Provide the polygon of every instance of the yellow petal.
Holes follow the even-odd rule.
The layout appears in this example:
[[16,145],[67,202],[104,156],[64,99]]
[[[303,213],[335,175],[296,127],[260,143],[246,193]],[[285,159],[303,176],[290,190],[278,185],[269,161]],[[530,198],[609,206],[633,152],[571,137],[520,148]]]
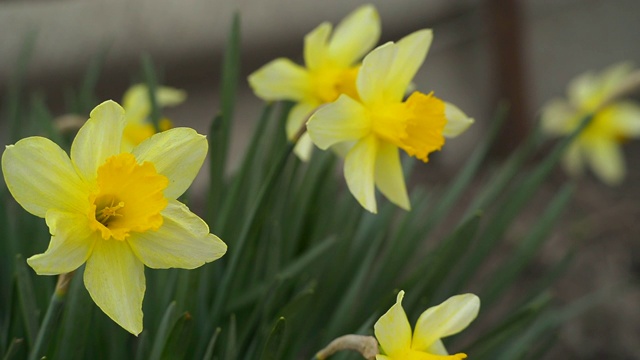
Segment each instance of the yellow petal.
[[379,147],[375,165],[375,183],[379,190],[393,203],[406,210],[410,210],[410,204],[407,192],[399,154],[398,148],[391,144],[387,143],[381,142]]
[[377,208],[375,196],[374,176],[375,168],[374,170],[379,144],[379,142],[375,136],[370,135],[357,142],[347,155],[345,159],[344,168],[344,174],[347,185],[350,191],[360,204],[367,210],[373,213],[377,213]]
[[299,159],[304,162],[308,162],[311,158],[314,146],[308,133],[304,133],[300,138],[294,148],[294,152]]
[[612,126],[618,134],[618,136],[624,139],[639,137],[640,135],[640,106],[633,102],[629,101],[622,102],[619,102],[614,104],[609,107],[612,114],[611,119],[613,123]]
[[372,49],[379,40],[381,30],[379,14],[373,5],[363,5],[355,10],[338,24],[328,45],[328,51],[334,63],[343,67],[347,67],[352,65],[359,61],[364,55]]
[[191,184],[198,173],[205,159],[208,147],[206,137],[189,128],[175,128],[154,135],[132,150],[139,164],[146,161],[152,162],[157,172],[169,178],[169,184],[164,193],[167,198],[174,199],[183,194]]
[[445,337],[456,334],[464,329],[476,318],[479,311],[480,301],[476,295],[472,294],[455,295],[438,306],[427,309],[419,318],[416,324],[412,342],[412,349],[419,351],[426,351],[438,340]]
[[385,92],[387,84],[387,78],[389,70],[392,66],[398,50],[397,46],[391,42],[389,42],[374,49],[364,58],[356,80],[356,85],[360,98],[364,104],[371,105],[381,102],[385,100]]
[[[123,100],[123,107],[125,110],[127,123],[140,124],[144,122],[151,112],[151,105],[149,97],[149,90],[146,84],[136,84],[129,88],[125,93]],[[172,106],[178,105],[185,101],[186,95],[185,91],[169,87],[157,87],[155,97],[159,107]]]
[[105,161],[109,157],[120,153],[123,133],[125,125],[124,111],[122,107],[113,101],[109,100],[102,103],[93,109],[90,114],[90,119],[82,126],[73,142],[71,149],[71,159],[81,176],[89,183],[93,183],[97,175],[97,170]]
[[603,139],[597,139],[589,143],[584,149],[586,153],[589,164],[595,174],[601,180],[608,185],[612,186],[620,184],[623,180],[626,172],[623,155],[619,146],[616,142]]
[[370,132],[371,126],[371,121],[365,108],[358,102],[345,95],[341,95],[336,101],[321,107],[312,115],[307,124],[307,130],[313,142],[320,148],[324,150],[333,145],[340,142],[357,140],[365,136]]
[[582,174],[584,166],[583,153],[583,146],[575,140],[569,147],[565,152],[562,159],[563,167],[570,175],[575,176]]
[[547,134],[559,136],[565,135],[572,131],[574,127],[574,120],[578,114],[576,109],[569,103],[563,99],[556,98],[550,101],[542,110],[540,122],[541,121],[542,130]]
[[92,299],[101,310],[119,325],[136,336],[142,331],[143,325],[142,303],[145,289],[144,264],[134,255],[127,241],[102,240],[96,242],[92,253],[87,262],[84,274],[84,283]]
[[266,101],[286,100],[299,101],[313,96],[313,85],[310,77],[305,68],[302,67],[285,58],[279,58],[267,64],[259,69],[248,77],[249,84],[257,96]]
[[442,341],[440,340],[436,340],[433,344],[432,343],[426,351],[426,352],[432,354],[445,356],[449,354],[445,347]]
[[161,213],[164,218],[163,225],[156,231],[149,231],[141,233],[132,233],[128,241],[134,253],[147,267],[164,269],[169,268],[177,268],[192,269],[217,259],[224,255],[227,249],[226,244],[216,236],[209,233],[209,228],[203,220],[189,210],[184,204],[173,200]]
[[304,58],[307,69],[314,70],[324,66],[327,59],[327,43],[332,30],[332,24],[325,22],[318,26],[304,37]]
[[470,126],[470,125],[474,123],[474,119],[469,117],[461,110],[456,106],[450,103],[445,102],[445,114],[447,121],[443,131],[443,136],[450,138],[456,137],[467,130]]
[[49,210],[46,215],[46,220],[49,230],[52,235],[51,240],[47,249],[44,253],[33,256],[27,259],[28,264],[40,275],[53,275],[67,273],[75,270],[85,262],[91,253],[93,247],[96,240],[100,239],[99,233],[95,232],[90,228],[88,219],[85,214],[77,213],[67,213],[54,210]]
[[608,67],[601,72],[599,78],[600,87],[604,97],[608,96],[619,89],[620,86],[627,80],[628,76],[633,70],[634,66],[631,62],[623,62],[614,64]]
[[377,354],[375,358],[377,360],[391,360],[393,359],[389,357],[384,355],[378,354]]
[[88,208],[88,187],[79,177],[68,156],[60,147],[48,139],[40,137],[30,137],[19,141],[14,145],[7,146],[2,156],[2,170],[8,189],[19,204],[30,213],[39,217],[45,217],[47,210],[52,209],[68,212],[85,213]]
[[288,116],[285,127],[286,133],[289,140],[293,139],[302,129],[305,124],[313,112],[318,106],[318,104],[314,102],[308,102],[304,101],[297,104],[292,108]]
[[395,45],[397,48],[397,53],[390,68],[386,70],[386,82],[384,86],[385,98],[395,102],[400,102],[403,98],[413,78],[424,61],[431,44],[433,37],[431,29],[424,29],[415,32],[404,37]]
[[411,327],[408,320],[401,303],[404,296],[404,291],[400,291],[397,296],[396,303],[375,323],[374,328],[375,335],[383,351],[389,358],[398,359],[397,357],[402,355],[411,349]]

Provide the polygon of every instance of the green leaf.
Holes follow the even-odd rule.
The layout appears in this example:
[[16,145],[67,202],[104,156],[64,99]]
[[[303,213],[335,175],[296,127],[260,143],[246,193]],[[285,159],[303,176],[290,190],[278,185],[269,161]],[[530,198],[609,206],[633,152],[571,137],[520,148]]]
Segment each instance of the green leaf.
[[190,337],[193,327],[193,321],[191,315],[186,311],[177,321],[173,327],[169,336],[167,339],[161,358],[163,360],[184,359],[188,349],[190,348]]
[[282,344],[284,338],[285,326],[285,317],[280,317],[276,322],[271,331],[267,339],[264,349],[262,353],[261,359],[266,360],[275,360],[280,359],[279,354]]
[[216,328],[214,332],[214,333],[209,341],[203,360],[212,360],[213,358],[216,343],[219,336],[221,332],[221,328]]
[[149,359],[154,360],[158,360],[162,358],[164,349],[167,345],[168,339],[173,328],[175,328],[177,307],[174,300],[167,308],[165,312],[159,327],[157,331],[155,339],[153,343],[152,350]]
[[19,352],[20,348],[24,346],[24,339],[20,338],[13,338],[3,358],[3,360],[10,360],[15,359]]
[[25,327],[27,335],[27,341],[31,348],[34,346],[39,329],[39,316],[40,312],[37,307],[35,299],[36,299],[32,281],[24,260],[21,255],[17,255],[15,263],[16,265],[16,274],[20,307],[21,308]]
[[148,54],[142,55],[142,67],[144,75],[145,82],[148,88],[148,94],[151,107],[151,112],[150,117],[151,121],[154,126],[156,132],[160,132],[160,128],[159,124],[161,119],[161,115],[159,106],[157,100],[156,95],[158,86],[158,82],[156,72],[151,58]]
[[225,357],[226,360],[233,360],[237,359],[238,352],[237,343],[237,338],[236,319],[235,315],[231,314],[229,322],[229,331],[227,334],[226,348]]
[[82,280],[84,268],[82,267],[75,271],[74,278],[71,282],[67,297],[68,304],[65,309],[61,323],[60,336],[56,346],[57,350],[56,358],[63,359],[83,359],[90,332],[90,326],[92,321],[93,303],[88,293],[84,287],[84,283]]

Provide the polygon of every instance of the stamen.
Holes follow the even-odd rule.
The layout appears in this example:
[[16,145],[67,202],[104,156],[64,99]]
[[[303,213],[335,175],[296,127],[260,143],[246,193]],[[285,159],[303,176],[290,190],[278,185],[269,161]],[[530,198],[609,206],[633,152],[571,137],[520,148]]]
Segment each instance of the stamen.
[[118,210],[124,207],[124,202],[119,202],[115,207],[114,204],[115,200],[113,198],[110,205],[105,207],[97,212],[96,216],[96,220],[97,220],[101,223],[106,226],[108,223],[109,218],[114,217],[120,217],[123,215],[117,213]]

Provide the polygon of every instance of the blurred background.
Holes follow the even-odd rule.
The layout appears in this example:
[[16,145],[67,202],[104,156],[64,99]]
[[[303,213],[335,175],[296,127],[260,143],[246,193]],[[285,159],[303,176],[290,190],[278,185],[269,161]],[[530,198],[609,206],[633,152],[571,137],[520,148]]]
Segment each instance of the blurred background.
[[[66,92],[80,84],[88,66],[97,59],[104,66],[96,90],[100,98],[121,101],[125,89],[141,79],[140,60],[143,53],[151,56],[161,76],[162,84],[187,90],[187,103],[164,111],[176,124],[193,127],[205,134],[218,107],[218,87],[223,49],[234,12],[240,11],[242,24],[242,78],[269,61],[281,56],[301,61],[303,36],[323,21],[336,22],[365,1],[259,0],[132,0],[0,0],[0,99],[6,99],[8,84],[24,70],[27,91],[40,91],[55,116],[64,113]],[[434,157],[432,166],[424,166],[413,181],[436,185],[447,180],[472,151],[501,99],[510,104],[510,117],[493,154],[496,161],[509,154],[533,126],[540,107],[551,98],[564,95],[566,85],[574,76],[589,70],[598,70],[620,61],[640,62],[640,0],[484,0],[398,0],[394,1],[374,1],[382,20],[382,42],[394,40],[420,28],[434,28],[434,42],[426,61],[415,81],[417,88],[454,103],[477,120],[473,128]],[[640,145],[630,142],[625,149],[629,174],[623,185],[609,189],[589,175],[581,179],[574,203],[536,264],[542,269],[578,242],[580,247],[572,265],[555,291],[564,302],[624,281],[636,284],[611,294],[610,300],[564,327],[551,359],[638,359],[640,349],[640,289],[637,285],[640,272]],[[232,157],[239,158],[262,105],[245,83],[241,83],[234,130]],[[565,177],[559,170],[547,185],[528,215],[534,219]],[[495,256],[509,256],[510,244],[527,232],[527,216],[504,244],[504,252]],[[0,144],[6,144],[6,106],[1,102]],[[18,64],[21,54],[31,48],[28,64]],[[541,271],[534,267],[527,271],[532,279]]]

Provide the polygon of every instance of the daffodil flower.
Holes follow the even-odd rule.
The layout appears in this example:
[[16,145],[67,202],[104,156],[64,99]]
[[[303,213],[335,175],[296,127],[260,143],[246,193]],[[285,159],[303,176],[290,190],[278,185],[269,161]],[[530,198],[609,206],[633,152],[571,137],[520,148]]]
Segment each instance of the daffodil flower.
[[397,296],[397,302],[374,324],[374,332],[384,354],[376,354],[376,360],[454,360],[467,358],[466,354],[449,355],[441,340],[442,338],[456,334],[463,330],[476,318],[479,311],[480,301],[476,295],[470,294],[457,295],[450,298],[438,306],[432,307],[423,312],[418,319],[413,333],[409,322],[401,303],[404,296],[404,291],[400,291]]
[[640,137],[640,106],[631,101],[610,99],[614,94],[619,91],[633,70],[630,64],[625,63],[612,66],[600,73],[589,72],[574,79],[568,86],[568,99],[553,99],[543,109],[541,119],[544,132],[554,136],[566,136],[578,127],[582,119],[593,112],[592,120],[573,142],[565,154],[562,164],[571,175],[581,175],[586,164],[592,169],[595,175],[608,185],[618,185],[624,178],[626,172],[623,154],[620,145],[629,139]]
[[[306,67],[298,65],[286,58],[279,58],[267,64],[249,76],[248,80],[256,95],[265,101],[289,100],[297,102],[289,114],[286,124],[286,132],[289,139],[293,139],[303,126],[311,113],[322,104],[334,101],[341,94],[349,94],[356,98],[355,81],[361,58],[374,47],[380,37],[380,21],[376,9],[371,5],[364,5],[354,11],[341,21],[332,33],[332,25],[327,22],[321,24],[304,37],[304,59]],[[300,159],[307,161],[310,157],[313,146],[307,134],[303,134],[294,150]]]
[[[123,143],[123,150],[128,151],[156,133],[154,125],[148,120],[152,110],[149,95],[149,88],[144,84],[136,84],[129,88],[125,93],[123,99],[123,107],[125,111],[126,121],[127,124],[124,131]],[[186,93],[182,90],[163,86],[157,88],[155,94],[156,100],[159,107],[175,106],[181,104],[186,98]],[[166,118],[162,118],[159,123],[159,130],[164,131],[173,127],[172,122]]]
[[412,79],[423,62],[432,40],[432,30],[420,30],[405,37],[396,43],[389,42],[375,49],[364,58],[356,82],[357,98],[344,93],[334,102],[323,106],[311,116],[307,124],[307,130],[313,142],[321,149],[340,147],[345,148],[344,173],[349,190],[364,208],[373,213],[377,212],[375,186],[393,203],[408,210],[410,206],[400,161],[398,148],[427,163],[428,154],[441,148],[445,142],[445,137],[454,137],[466,130],[473,121],[454,105],[442,101],[431,94],[413,92],[405,102],[403,99]]
[[28,264],[40,275],[54,275],[72,272],[86,262],[84,283],[92,299],[107,315],[126,330],[136,335],[142,331],[142,303],[145,290],[144,265],[154,269],[177,268],[192,269],[217,259],[225,254],[227,247],[217,236],[210,234],[207,224],[176,199],[188,188],[197,174],[205,158],[208,145],[205,137],[188,128],[175,128],[152,136],[128,152],[121,151],[126,116],[123,108],[113,101],[106,101],[95,108],[74,139],[69,156],[55,143],[43,137],[29,137],[7,147],[2,156],[2,171],[9,190],[19,204],[31,214],[45,219],[52,236],[47,251],[27,259]]

